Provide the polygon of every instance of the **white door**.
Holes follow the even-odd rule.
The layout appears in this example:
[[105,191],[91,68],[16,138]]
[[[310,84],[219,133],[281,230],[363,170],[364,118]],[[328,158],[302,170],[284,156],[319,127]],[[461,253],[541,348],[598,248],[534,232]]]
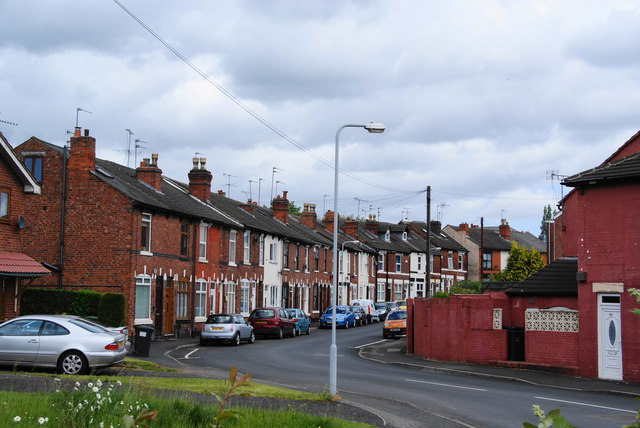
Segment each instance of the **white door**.
[[623,380],[622,365],[621,332],[620,313],[620,294],[601,294],[598,296],[599,312],[598,326],[599,352],[599,377],[604,379]]

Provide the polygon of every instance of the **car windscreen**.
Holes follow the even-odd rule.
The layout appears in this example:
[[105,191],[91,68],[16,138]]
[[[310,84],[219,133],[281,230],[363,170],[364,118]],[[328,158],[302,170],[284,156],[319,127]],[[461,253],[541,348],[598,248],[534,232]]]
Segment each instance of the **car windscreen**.
[[404,311],[392,311],[387,317],[388,320],[392,320],[397,319],[397,320],[406,319],[407,317],[406,312]]
[[232,323],[232,317],[229,315],[212,315],[207,319],[206,323],[209,324],[227,324]]
[[[347,313],[347,308],[338,306],[337,308],[336,306],[336,314],[343,314]],[[328,308],[325,312],[327,314],[332,314],[332,308]]]
[[83,329],[92,333],[107,333],[108,331],[104,328],[95,324],[89,322],[85,322],[84,320],[77,318],[75,319],[70,319],[69,322]]
[[250,314],[250,318],[255,319],[274,318],[275,316],[275,311],[271,309],[258,309],[260,310],[255,310]]
[[375,308],[378,309],[386,309],[387,307],[388,306],[384,303],[375,303]]

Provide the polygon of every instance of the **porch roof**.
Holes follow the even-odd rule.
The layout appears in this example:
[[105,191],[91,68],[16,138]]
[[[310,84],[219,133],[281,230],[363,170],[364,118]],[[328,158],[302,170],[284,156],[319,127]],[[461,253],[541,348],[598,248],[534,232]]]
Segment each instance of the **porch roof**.
[[50,271],[33,259],[25,254],[12,252],[0,252],[0,276],[9,276],[32,277],[44,276],[50,273]]

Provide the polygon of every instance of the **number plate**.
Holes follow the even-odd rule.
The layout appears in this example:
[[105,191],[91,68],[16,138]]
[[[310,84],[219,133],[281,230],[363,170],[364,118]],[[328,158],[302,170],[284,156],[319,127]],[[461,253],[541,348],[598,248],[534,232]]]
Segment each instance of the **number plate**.
[[390,331],[394,332],[398,332],[402,329],[398,328],[391,328]]
[[125,342],[124,340],[120,340],[118,343],[119,348],[121,348],[125,346]]
[[256,324],[261,325],[267,324],[267,322],[265,321],[257,321]]
[[223,330],[223,327],[211,327],[211,330],[216,331]]

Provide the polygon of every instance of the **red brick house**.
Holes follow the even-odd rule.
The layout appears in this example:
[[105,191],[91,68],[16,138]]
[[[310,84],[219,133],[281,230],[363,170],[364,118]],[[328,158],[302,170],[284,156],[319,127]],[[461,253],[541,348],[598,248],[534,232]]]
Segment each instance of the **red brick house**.
[[38,195],[41,191],[41,186],[27,168],[19,159],[4,136],[0,132],[0,321],[12,318],[19,314],[19,295],[31,282],[37,278],[48,275],[50,271],[31,257],[25,244],[29,238],[24,233],[31,227],[34,217],[28,214],[27,205],[27,195]]

